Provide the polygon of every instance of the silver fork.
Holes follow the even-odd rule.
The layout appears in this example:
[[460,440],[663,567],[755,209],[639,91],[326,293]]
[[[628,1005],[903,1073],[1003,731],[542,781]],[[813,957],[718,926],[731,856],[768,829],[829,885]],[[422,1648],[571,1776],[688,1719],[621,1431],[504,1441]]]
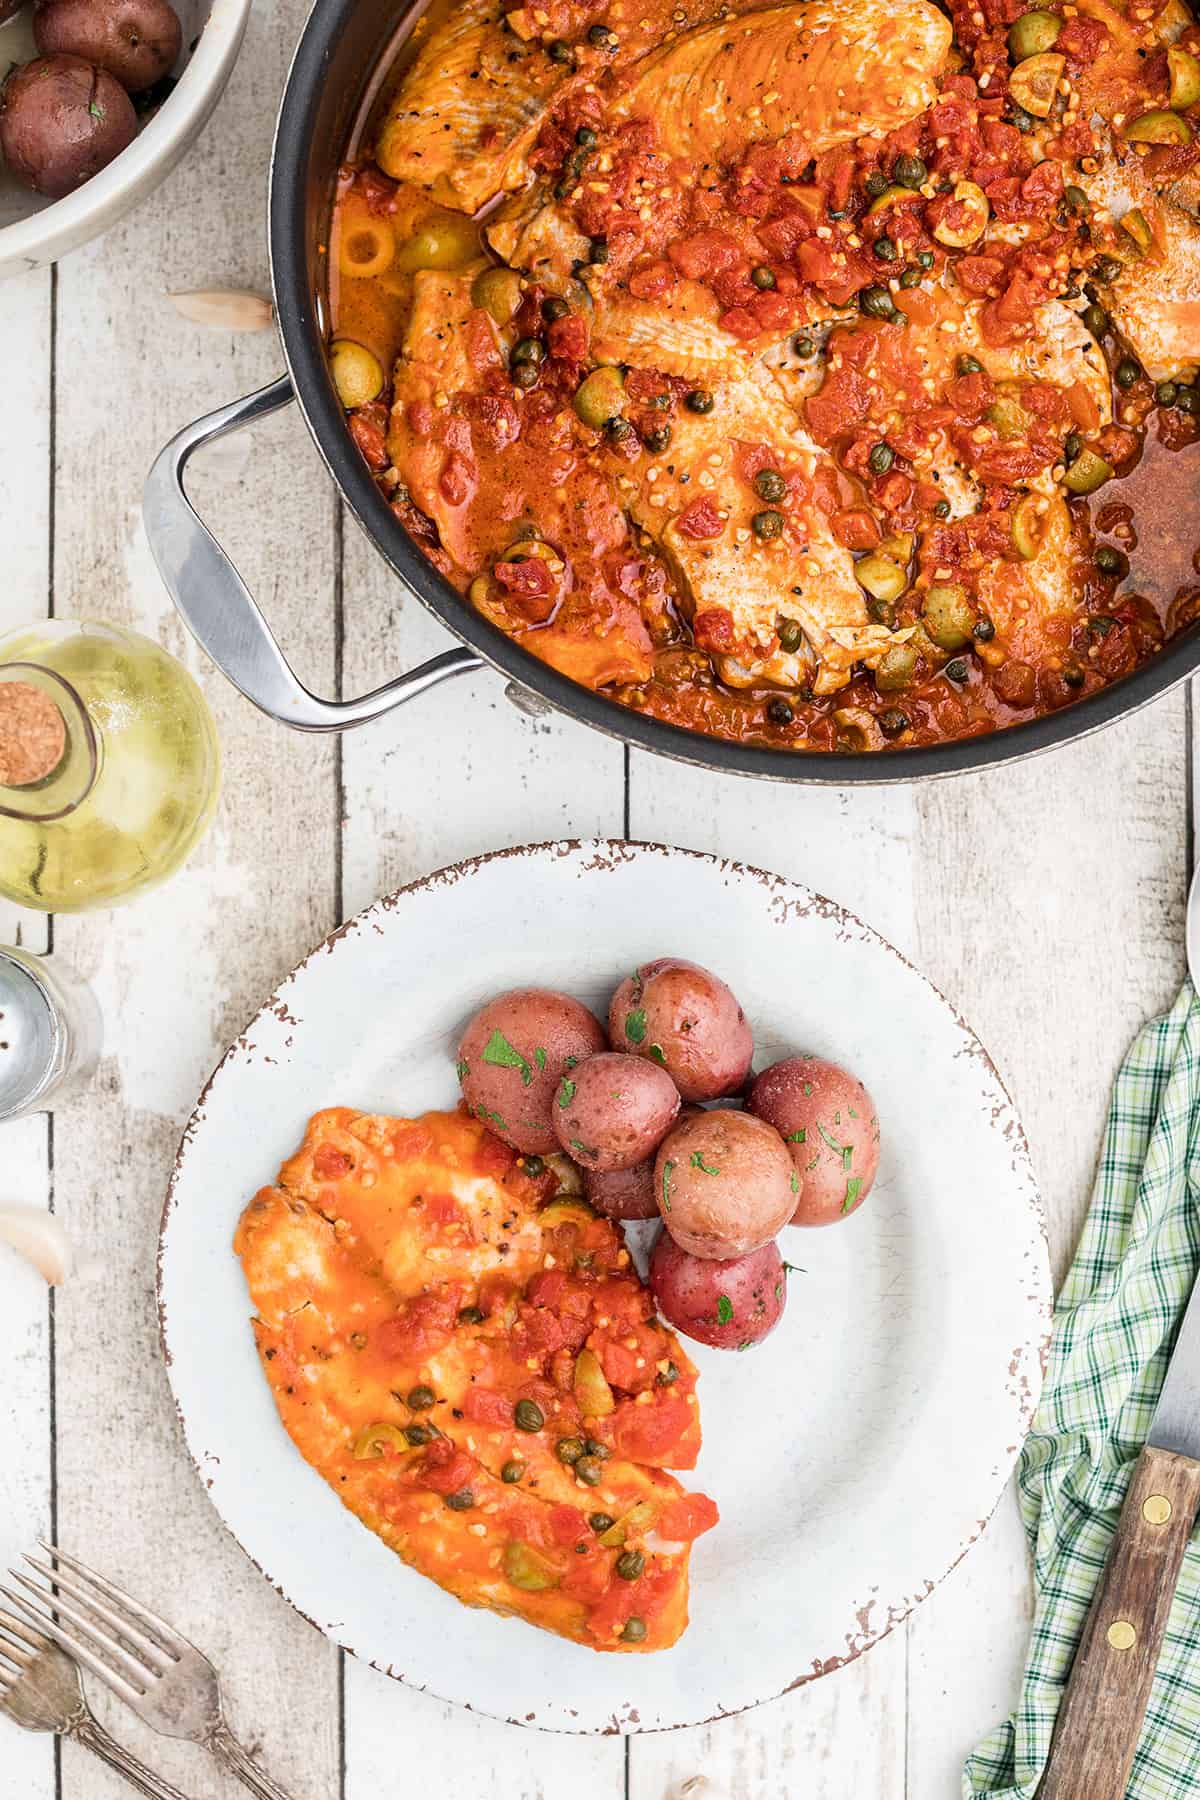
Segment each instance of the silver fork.
[[107,1733],[92,1716],[83,1693],[78,1668],[60,1649],[21,1620],[0,1608],[0,1711],[24,1729],[36,1732],[55,1733],[80,1743],[123,1776],[128,1783],[151,1800],[187,1800],[180,1790],[152,1772]]
[[25,1592],[20,1594],[0,1586],[0,1596],[32,1619],[41,1631],[102,1681],[156,1732],[202,1745],[259,1800],[291,1800],[287,1793],[256,1764],[234,1736],[223,1717],[219,1679],[211,1661],[158,1616],[73,1557],[42,1541],[41,1546],[58,1567],[26,1555],[25,1562],[49,1584],[49,1591],[13,1569],[8,1574]]

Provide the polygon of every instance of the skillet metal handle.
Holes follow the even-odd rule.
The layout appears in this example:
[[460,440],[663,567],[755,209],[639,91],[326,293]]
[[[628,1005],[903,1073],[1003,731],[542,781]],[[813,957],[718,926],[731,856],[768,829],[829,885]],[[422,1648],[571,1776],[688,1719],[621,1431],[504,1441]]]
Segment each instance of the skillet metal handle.
[[190,456],[204,444],[280,410],[295,398],[290,379],[285,376],[259,391],[205,415],[180,431],[162,450],[151,467],[143,492],[143,515],[150,549],[171,598],[197,641],[230,682],[258,708],[280,723],[304,732],[332,732],[370,721],[449,677],[482,668],[482,660],[466,647],[446,651],[356,700],[328,701],[311,694],[291,669],[263,615],[236,568],[195,511],[185,490],[184,475]]

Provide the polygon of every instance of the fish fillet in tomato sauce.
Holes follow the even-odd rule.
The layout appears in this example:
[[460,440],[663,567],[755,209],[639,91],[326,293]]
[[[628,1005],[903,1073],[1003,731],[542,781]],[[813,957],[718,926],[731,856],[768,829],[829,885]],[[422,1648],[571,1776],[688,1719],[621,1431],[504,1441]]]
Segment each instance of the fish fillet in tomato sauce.
[[256,1312],[253,1330],[283,1424],[299,1450],[356,1516],[406,1562],[467,1603],[511,1614],[598,1650],[651,1651],[672,1645],[686,1627],[690,1542],[717,1521],[716,1506],[665,1471],[693,1468],[701,1443],[695,1367],[660,1323],[616,1227],[567,1194],[545,1165],[535,1174],[481,1124],[459,1113],[431,1113],[413,1121],[332,1108],[313,1116],[300,1149],[247,1205],[234,1238]]

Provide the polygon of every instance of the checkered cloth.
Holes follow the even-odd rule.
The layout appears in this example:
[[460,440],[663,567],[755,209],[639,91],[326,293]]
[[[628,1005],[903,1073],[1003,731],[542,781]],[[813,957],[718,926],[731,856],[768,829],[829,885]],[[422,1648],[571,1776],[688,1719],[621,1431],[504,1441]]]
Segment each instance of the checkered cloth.
[[[1171,1011],[1142,1029],[1117,1076],[1092,1202],[1074,1263],[1058,1300],[1044,1392],[1018,1468],[1019,1499],[1034,1558],[1037,1607],[1017,1712],[970,1755],[964,1773],[963,1800],[999,1795],[1008,1800],[1032,1800],[1048,1754],[1056,1712],[1138,1454],[1147,1435],[1178,1325],[1200,1260],[1200,1006],[1188,981]],[[1195,1537],[1186,1555],[1126,1800],[1176,1800],[1200,1795],[1200,1545]]]

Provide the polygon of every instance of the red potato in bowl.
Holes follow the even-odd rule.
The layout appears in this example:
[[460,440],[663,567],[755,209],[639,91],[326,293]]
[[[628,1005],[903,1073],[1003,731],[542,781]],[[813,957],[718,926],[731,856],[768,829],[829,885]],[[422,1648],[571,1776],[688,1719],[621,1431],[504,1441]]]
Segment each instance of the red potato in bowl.
[[33,23],[35,42],[41,55],[69,54],[78,56],[111,74],[130,93],[142,93],[168,74],[178,59],[182,45],[182,30],[179,18],[168,0],[39,0]]
[[613,1049],[649,1059],[667,1071],[685,1102],[713,1100],[739,1091],[750,1071],[754,1039],[742,1008],[726,984],[702,966],[674,957],[644,963],[617,988],[609,1007],[609,1038]]
[[683,1251],[665,1230],[655,1245],[649,1268],[649,1284],[660,1314],[677,1330],[696,1341],[721,1349],[746,1349],[761,1341],[773,1330],[786,1309],[787,1271],[774,1241],[740,1258],[723,1261],[697,1257]]
[[876,1107],[864,1085],[840,1065],[818,1057],[803,1055],[782,1060],[762,1072],[753,1082],[747,1103],[750,1112],[775,1128],[787,1145],[801,1179],[801,1192],[790,1223],[800,1226],[823,1226],[846,1218],[863,1203],[871,1189],[879,1163],[880,1134]]
[[457,1069],[464,1100],[472,1113],[522,1153],[544,1155],[560,1149],[552,1118],[556,1094],[565,1072],[605,1049],[605,1035],[598,1021],[579,1001],[558,991],[530,987],[513,990],[490,999],[470,1020],[459,1041]]
[[114,160],[137,136],[137,116],[125,89],[109,74],[74,56],[58,55],[37,59],[11,72],[0,89],[0,152],[15,179],[54,200],[68,196]]
[[681,1248],[702,1259],[729,1260],[746,1256],[770,1241],[789,1220],[796,1206],[801,1183],[787,1147],[771,1125],[746,1113],[722,1109],[705,1112],[678,1125],[661,1144],[655,1166],[655,1193],[667,1232]]
[[680,1108],[680,1096],[669,1076],[661,1069],[634,1056],[605,1051],[563,1074],[555,1100],[552,1123],[560,1145],[585,1169],[606,1172],[630,1170],[650,1157],[672,1126]]

